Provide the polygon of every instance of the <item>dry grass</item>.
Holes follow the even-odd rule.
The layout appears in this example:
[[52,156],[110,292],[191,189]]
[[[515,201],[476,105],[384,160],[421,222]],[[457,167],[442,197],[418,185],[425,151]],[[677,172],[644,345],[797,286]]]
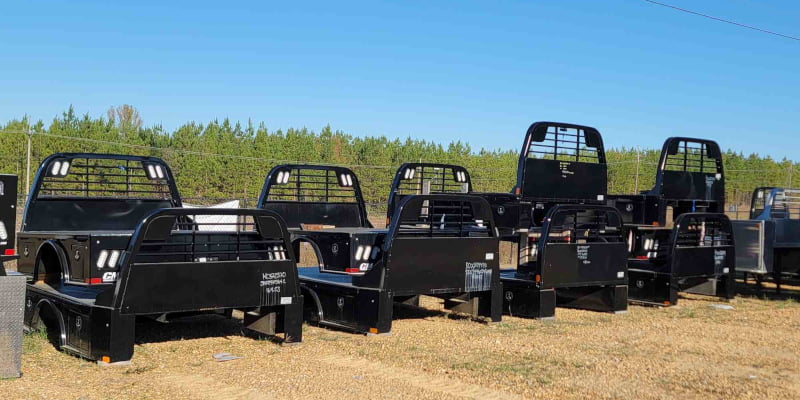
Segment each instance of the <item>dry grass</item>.
[[[179,399],[370,398],[438,399],[443,398],[638,398],[642,399],[671,398],[800,398],[800,303],[794,300],[767,300],[741,296],[730,303],[736,310],[724,310],[708,307],[717,300],[691,296],[669,309],[631,307],[627,314],[613,315],[559,308],[556,321],[538,321],[506,317],[502,323],[490,324],[440,312],[441,306],[432,299],[424,299],[425,310],[398,307],[391,337],[369,337],[306,326],[304,344],[285,348],[271,341],[255,340],[241,335],[237,321],[206,317],[164,325],[148,322],[138,324],[136,352],[131,366],[103,367],[57,352],[42,335],[26,335],[22,379],[0,381],[0,393],[7,399],[139,399],[168,398]],[[213,361],[213,353],[229,352],[245,358],[222,363]]]

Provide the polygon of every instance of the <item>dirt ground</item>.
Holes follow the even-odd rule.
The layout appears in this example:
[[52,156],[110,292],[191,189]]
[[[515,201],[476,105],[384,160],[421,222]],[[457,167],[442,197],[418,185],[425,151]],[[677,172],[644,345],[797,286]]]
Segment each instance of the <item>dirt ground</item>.
[[[675,308],[630,307],[627,314],[615,315],[558,308],[556,321],[541,321],[507,317],[496,325],[444,312],[436,300],[424,298],[424,309],[398,306],[391,336],[369,337],[305,325],[302,345],[287,346],[242,335],[238,321],[214,317],[197,317],[167,324],[143,321],[137,325],[137,344],[131,366],[102,367],[56,351],[40,333],[26,336],[24,341],[23,378],[0,381],[0,399],[285,399],[303,398],[492,399],[521,398],[610,399],[800,398],[800,301],[741,296],[730,302],[734,310],[711,307],[721,301],[697,296],[683,297]],[[213,354],[225,351],[243,358],[225,362],[214,361]]]

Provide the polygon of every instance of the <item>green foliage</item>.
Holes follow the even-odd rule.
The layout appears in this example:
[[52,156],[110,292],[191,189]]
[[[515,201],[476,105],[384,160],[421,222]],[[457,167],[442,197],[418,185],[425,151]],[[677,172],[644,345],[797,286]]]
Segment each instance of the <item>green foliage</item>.
[[[264,124],[254,125],[251,120],[244,124],[214,120],[205,125],[192,122],[182,125],[171,133],[159,126],[143,127],[134,108],[121,108],[109,110],[110,119],[76,115],[71,107],[47,125],[41,121],[33,122],[27,117],[0,125],[0,172],[19,174],[21,187],[25,185],[26,157],[26,132],[32,132],[32,170],[50,153],[74,151],[141,154],[162,157],[171,165],[179,187],[185,198],[201,203],[230,198],[253,200],[258,197],[265,175],[272,166],[286,162],[300,162],[343,165],[353,168],[359,177],[367,201],[378,207],[384,205],[395,168],[403,162],[422,161],[461,164],[469,169],[477,191],[511,191],[516,178],[517,151],[474,151],[468,144],[458,141],[445,145],[419,139],[391,140],[385,137],[354,137],[327,126],[317,133],[304,128],[270,131]],[[753,188],[760,186],[786,186],[791,184],[792,174],[800,166],[788,160],[776,161],[769,158],[729,151],[724,154],[728,202],[745,205]],[[638,163],[636,148],[607,149],[607,160],[609,164],[609,193],[631,193],[652,188],[659,153],[658,149],[641,150]],[[521,142],[524,134],[521,129],[517,141]]]

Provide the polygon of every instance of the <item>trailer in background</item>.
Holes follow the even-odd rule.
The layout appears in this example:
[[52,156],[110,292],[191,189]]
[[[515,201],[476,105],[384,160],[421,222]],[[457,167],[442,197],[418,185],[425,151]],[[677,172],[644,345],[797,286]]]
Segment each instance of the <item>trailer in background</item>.
[[769,187],[758,187],[752,194],[749,220],[732,221],[736,245],[736,272],[745,276],[745,283],[748,276],[753,276],[760,285],[764,278],[771,278],[777,286],[777,292],[781,293],[781,286],[785,279],[797,280],[800,275],[800,189]]

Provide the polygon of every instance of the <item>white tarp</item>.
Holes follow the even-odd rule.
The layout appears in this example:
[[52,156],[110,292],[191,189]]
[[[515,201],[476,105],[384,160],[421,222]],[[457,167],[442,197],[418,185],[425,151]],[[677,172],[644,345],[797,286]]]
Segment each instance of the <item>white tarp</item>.
[[[198,224],[198,230],[203,231],[236,231],[238,215],[199,215],[195,217]],[[186,203],[182,204],[184,208],[212,208],[235,209],[241,208],[239,200],[235,200],[209,206],[205,206],[191,205]]]

